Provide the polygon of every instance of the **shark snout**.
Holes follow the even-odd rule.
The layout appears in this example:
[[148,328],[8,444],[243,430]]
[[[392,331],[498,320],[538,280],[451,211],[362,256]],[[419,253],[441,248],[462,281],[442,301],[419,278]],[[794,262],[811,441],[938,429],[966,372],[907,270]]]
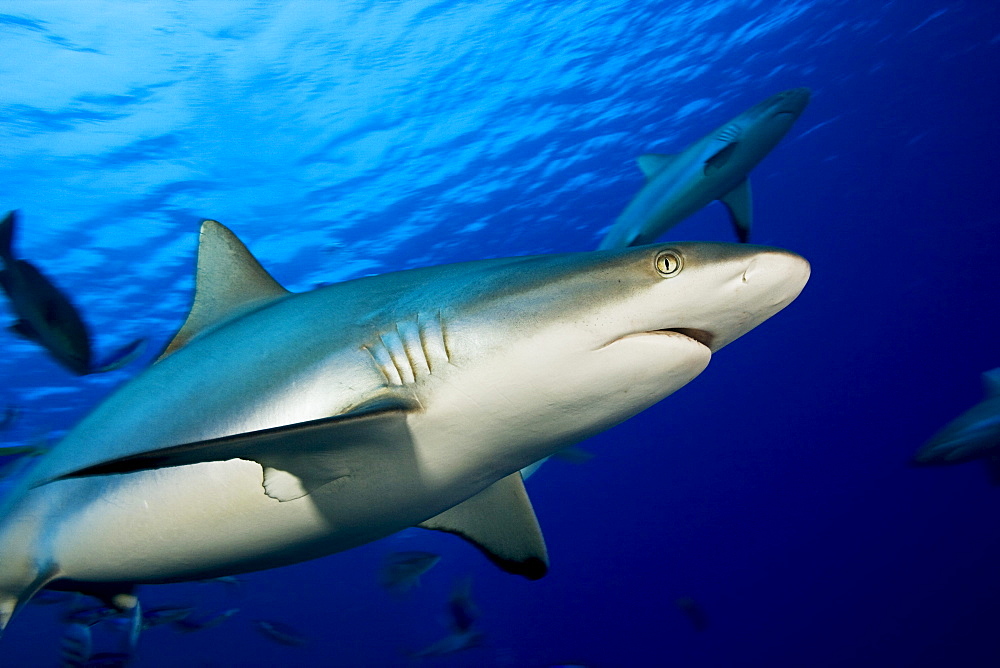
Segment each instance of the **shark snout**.
[[800,293],[809,279],[811,269],[809,263],[801,256],[783,249],[764,247],[757,247],[753,253],[749,253],[737,263],[729,281],[731,303],[719,317],[717,327],[713,334],[711,348],[714,352],[746,333],[775,314],[793,301]]
[[804,87],[800,87],[779,93],[776,102],[776,114],[788,114],[797,118],[804,110],[808,104],[811,98],[811,89]]

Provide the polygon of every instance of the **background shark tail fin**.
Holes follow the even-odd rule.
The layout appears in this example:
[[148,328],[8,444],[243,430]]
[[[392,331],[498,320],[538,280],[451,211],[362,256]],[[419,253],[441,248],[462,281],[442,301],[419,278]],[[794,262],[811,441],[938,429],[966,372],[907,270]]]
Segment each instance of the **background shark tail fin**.
[[13,261],[12,248],[13,236],[13,232],[16,216],[16,210],[9,211],[0,223],[0,257],[6,265]]

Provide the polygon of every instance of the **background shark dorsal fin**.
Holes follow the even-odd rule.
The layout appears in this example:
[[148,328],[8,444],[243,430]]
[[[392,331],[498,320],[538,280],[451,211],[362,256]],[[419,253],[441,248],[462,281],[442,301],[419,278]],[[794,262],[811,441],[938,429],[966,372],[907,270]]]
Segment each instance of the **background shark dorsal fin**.
[[719,199],[727,208],[739,240],[744,243],[748,241],[752,225],[752,198],[748,179],[744,179],[741,183]]
[[163,359],[206,329],[289,294],[260,264],[237,237],[226,227],[214,220],[207,220],[202,223],[199,242],[194,302],[186,321],[158,359]]
[[650,153],[641,155],[636,159],[639,167],[645,176],[650,179],[675,160],[675,155]]
[[497,482],[465,501],[418,525],[422,528],[442,531],[459,535],[485,553],[488,558],[503,570],[534,580],[544,576],[548,568],[548,557],[542,533],[518,471]]
[[1000,396],[1000,367],[981,374],[983,378],[984,392],[987,397]]

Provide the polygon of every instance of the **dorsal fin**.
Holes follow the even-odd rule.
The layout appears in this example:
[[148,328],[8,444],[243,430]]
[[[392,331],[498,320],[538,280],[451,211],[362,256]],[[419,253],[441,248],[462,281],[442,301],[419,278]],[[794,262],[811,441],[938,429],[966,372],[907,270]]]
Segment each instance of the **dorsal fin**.
[[651,153],[641,155],[636,159],[639,167],[647,179],[651,179],[658,173],[675,160],[676,156],[672,154],[658,154]]
[[237,237],[226,227],[214,220],[205,220],[201,226],[197,263],[194,301],[186,321],[157,360],[161,360],[207,329],[289,294],[260,264]]

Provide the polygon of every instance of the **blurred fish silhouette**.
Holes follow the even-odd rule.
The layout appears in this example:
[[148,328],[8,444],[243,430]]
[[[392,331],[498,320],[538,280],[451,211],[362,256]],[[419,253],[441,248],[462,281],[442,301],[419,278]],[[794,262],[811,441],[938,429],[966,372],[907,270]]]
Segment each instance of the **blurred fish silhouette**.
[[10,300],[12,308],[18,319],[10,328],[14,333],[44,347],[57,362],[75,374],[80,375],[110,371],[123,367],[141,354],[145,345],[144,339],[133,341],[115,352],[104,362],[96,363],[92,360],[91,339],[87,328],[75,306],[45,275],[29,262],[14,258],[12,249],[16,212],[11,210],[0,223],[0,258],[4,267],[0,274],[0,286]]
[[440,555],[422,551],[400,551],[387,554],[384,558],[380,574],[380,582],[383,587],[395,593],[404,593],[419,585],[421,576],[428,571],[440,561]]
[[913,460],[913,464],[919,466],[956,464],[982,458],[986,464],[993,484],[1000,485],[1000,367],[983,373],[984,399],[947,424],[919,449]]
[[61,665],[65,668],[83,668],[91,657],[92,649],[92,637],[90,627],[84,624],[73,623],[68,625],[65,632],[60,641],[60,657]]
[[705,631],[708,627],[708,619],[700,605],[692,599],[687,597],[680,597],[675,602],[678,608],[682,611],[692,624],[697,632]]
[[254,620],[254,625],[257,630],[266,637],[280,644],[291,646],[301,646],[307,643],[307,639],[301,633],[289,625],[281,622],[262,620]]
[[239,608],[230,608],[217,613],[195,617],[189,616],[172,622],[173,626],[178,630],[186,632],[200,631],[215,627],[222,623],[238,612]]
[[474,626],[479,614],[478,610],[471,598],[471,578],[466,578],[456,583],[449,600],[449,621],[452,631],[448,636],[423,649],[409,654],[410,658],[424,658],[442,656],[479,646],[482,642],[484,634]]
[[188,606],[161,606],[159,607],[151,608],[143,613],[143,627],[147,629],[166,624],[177,622],[190,616],[193,612],[195,608]]

